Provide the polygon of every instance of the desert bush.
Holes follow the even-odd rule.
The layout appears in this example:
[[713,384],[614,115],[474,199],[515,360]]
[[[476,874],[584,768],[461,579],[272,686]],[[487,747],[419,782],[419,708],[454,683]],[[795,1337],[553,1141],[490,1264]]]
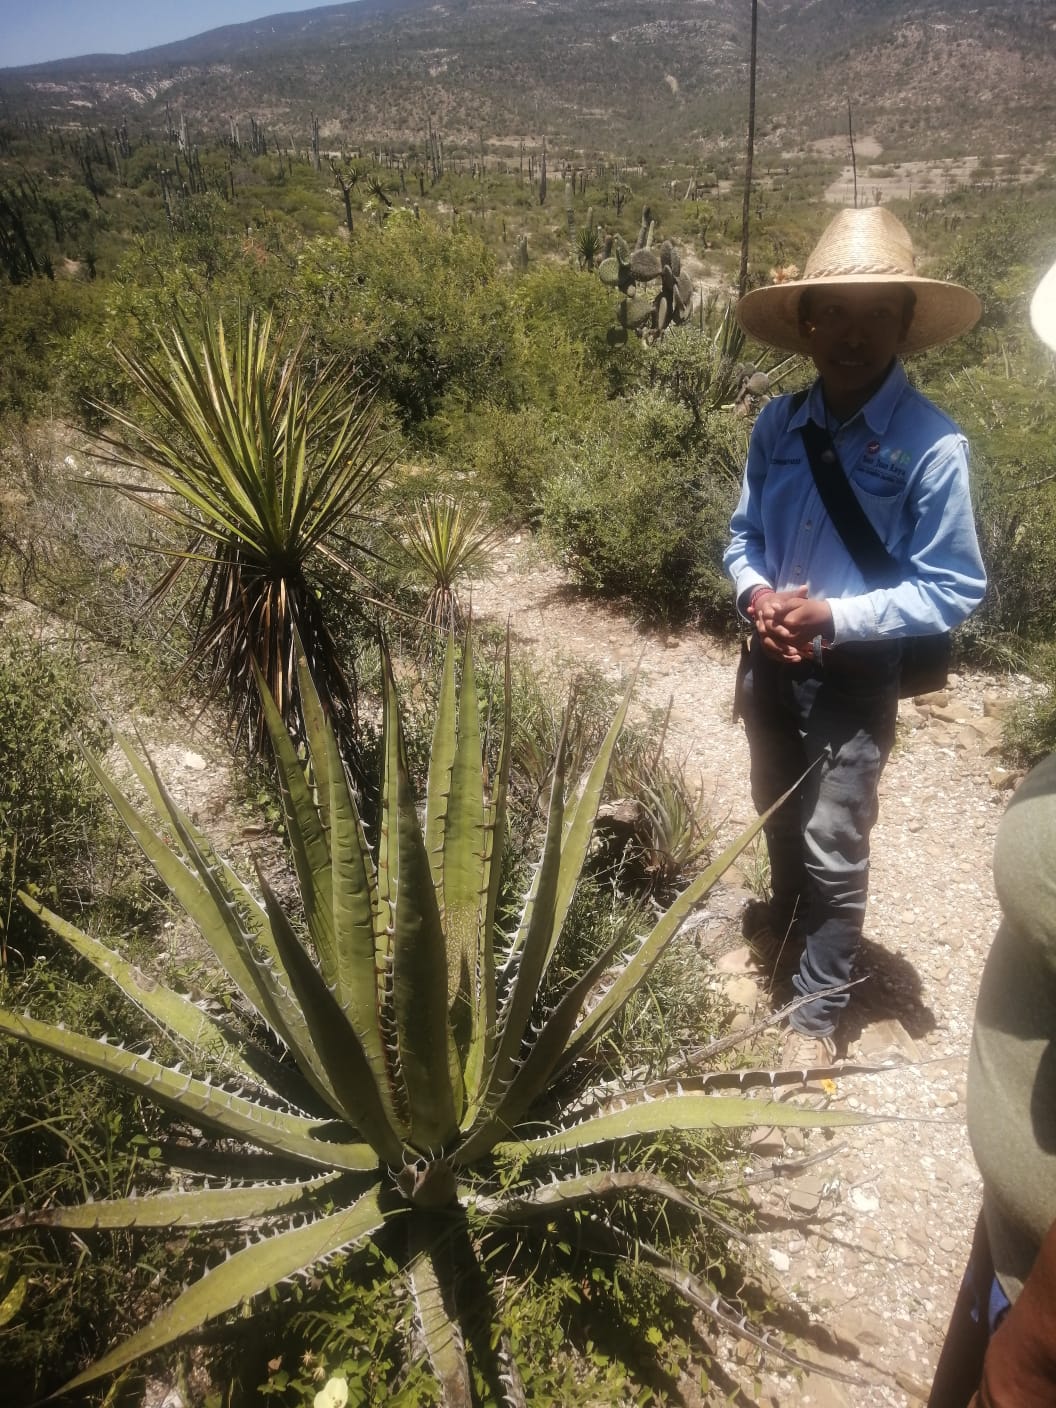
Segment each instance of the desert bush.
[[693,426],[693,454],[677,453],[691,422],[676,405],[664,410],[648,392],[620,408],[627,425],[597,434],[581,448],[572,450],[544,489],[543,527],[579,581],[591,590],[629,598],[651,614],[674,620],[695,619],[721,628],[731,620],[729,588],[721,566],[730,516],[738,494],[738,444],[732,418],[714,417],[705,433]]
[[530,405],[516,409],[497,408],[465,420],[462,454],[476,486],[496,519],[536,525],[541,517],[546,486],[567,454],[569,446],[580,438],[584,427],[558,412]]
[[1016,704],[1003,730],[1003,750],[1006,757],[1013,765],[1030,768],[1056,749],[1056,645],[1050,642],[1034,651],[1028,659],[1027,667],[1040,687],[1040,691]]
[[58,641],[48,644],[32,634],[32,629],[9,620],[0,629],[0,965],[23,964],[33,958],[39,929],[14,898],[20,888],[48,897],[49,903],[74,904],[91,883],[90,858],[92,843],[107,818],[78,745],[78,735],[97,750],[105,747],[109,736],[90,701],[76,653]]
[[312,328],[319,350],[350,360],[396,411],[404,428],[420,433],[445,404],[508,404],[516,399],[520,329],[509,285],[497,277],[493,257],[480,240],[462,229],[443,229],[425,217],[419,220],[407,211],[396,211],[380,225],[360,224],[350,242],[316,241],[305,253],[289,300],[299,323]]
[[105,294],[101,285],[73,279],[48,279],[41,276],[15,286],[0,281],[0,420],[17,421],[45,413],[52,414],[63,405],[62,371],[69,341],[82,336],[85,328],[95,326],[103,317]]
[[[1053,473],[1051,447],[1056,436],[1056,408],[1032,387],[1001,372],[965,368],[929,390],[962,426],[971,447],[973,508],[989,586],[981,607],[958,632],[960,647],[968,658],[1005,668],[1022,663],[1034,648],[1056,636],[1056,602],[1047,587],[1056,573],[1056,478]],[[1034,359],[1036,352],[1030,347],[1025,353]]]

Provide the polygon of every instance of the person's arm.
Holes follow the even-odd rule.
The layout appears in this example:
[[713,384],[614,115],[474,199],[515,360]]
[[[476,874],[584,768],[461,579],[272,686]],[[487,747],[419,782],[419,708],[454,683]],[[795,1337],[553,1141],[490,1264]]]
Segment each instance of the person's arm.
[[1052,1408],[1056,1403],[1056,1225],[1054,1221],[1047,1234],[1020,1295],[991,1339],[984,1361],[981,1385],[969,1408]]
[[751,434],[740,498],[731,520],[731,537],[723,558],[724,566],[734,583],[736,603],[740,614],[747,619],[747,606],[755,589],[761,586],[774,587],[774,582],[768,567],[761,501],[772,446],[770,403],[759,416]]
[[907,507],[914,523],[906,555],[906,575],[898,585],[831,601],[835,642],[941,633],[962,622],[982,600],[986,581],[975,529],[968,484],[967,447],[963,436],[949,433],[933,446],[911,485]]

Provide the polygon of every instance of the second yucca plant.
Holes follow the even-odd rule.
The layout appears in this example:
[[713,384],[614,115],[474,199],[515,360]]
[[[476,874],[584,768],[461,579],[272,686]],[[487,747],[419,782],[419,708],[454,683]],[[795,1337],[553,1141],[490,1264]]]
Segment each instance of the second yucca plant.
[[27,898],[48,924],[140,1006],[184,1055],[184,1067],[2,1010],[0,1032],[111,1075],[220,1140],[233,1183],[204,1181],[150,1196],[23,1211],[0,1222],[0,1231],[40,1225],[72,1230],[225,1226],[245,1230],[245,1245],[187,1288],[151,1322],[66,1384],[69,1390],[120,1370],[287,1279],[318,1270],[342,1252],[346,1275],[370,1238],[384,1237],[414,1298],[418,1335],[446,1406],[479,1403],[474,1367],[488,1403],[525,1405],[521,1376],[501,1333],[486,1325],[497,1299],[488,1289],[490,1238],[512,1227],[546,1230],[562,1211],[582,1209],[584,1233],[606,1238],[606,1253],[643,1265],[694,1306],[759,1344],[770,1344],[691,1269],[588,1212],[637,1198],[707,1214],[697,1190],[677,1187],[650,1166],[648,1150],[664,1132],[857,1123],[864,1117],[728,1092],[729,1077],[688,1076],[613,1093],[583,1087],[592,1049],[645,981],[681,924],[760,826],[756,823],[685,890],[628,952],[619,938],[544,1002],[541,997],[586,858],[599,798],[628,705],[625,697],[588,773],[569,791],[563,743],[559,743],[540,858],[515,912],[501,893],[510,748],[509,660],[494,774],[486,769],[472,653],[468,642],[456,691],[456,648],[449,645],[440,689],[423,818],[413,797],[391,669],[384,672],[382,776],[376,849],[366,841],[335,737],[301,661],[309,762],[306,768],[265,689],[263,706],[278,766],[307,939],[258,873],[259,898],[210,847],[149,766],[124,744],[130,765],[164,827],[158,831],[96,763],[97,777],[149,859],[198,927],[243,1003],[278,1042],[281,1054],[174,991],[149,984],[117,954]]
[[485,562],[488,551],[498,539],[498,530],[488,526],[486,513],[448,495],[439,494],[426,497],[415,509],[414,517],[405,524],[401,542],[413,575],[423,578],[429,589],[423,616],[424,627],[431,636],[462,632],[465,622],[463,608],[456,589],[457,579],[479,572]]

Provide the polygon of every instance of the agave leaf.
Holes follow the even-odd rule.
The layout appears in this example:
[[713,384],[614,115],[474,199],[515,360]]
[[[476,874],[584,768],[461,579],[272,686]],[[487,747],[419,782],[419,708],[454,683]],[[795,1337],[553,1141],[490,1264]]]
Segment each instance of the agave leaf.
[[[445,908],[444,883],[444,847],[450,801],[451,775],[454,762],[457,735],[455,678],[453,636],[449,636],[445,657],[431,746],[425,807],[425,839],[434,887],[442,913]],[[453,974],[449,972],[448,988],[450,1001],[454,994]]]
[[328,732],[327,717],[308,664],[307,656],[299,631],[295,631],[296,670],[302,717],[308,745],[311,770],[315,789],[313,798],[318,812],[319,820],[324,832],[330,827],[329,807],[331,779],[326,741]]
[[430,1218],[415,1215],[410,1222],[410,1257],[408,1275],[417,1314],[417,1322],[430,1365],[437,1379],[444,1408],[470,1408],[473,1402],[472,1383],[462,1333],[457,1320],[451,1277],[443,1274],[446,1257],[444,1243],[450,1240],[450,1231],[446,1224],[436,1226]]
[[688,1089],[661,1099],[609,1109],[554,1134],[495,1145],[496,1154],[527,1156],[531,1158],[562,1154],[599,1145],[674,1131],[753,1128],[760,1127],[833,1128],[875,1122],[885,1117],[847,1110],[814,1110],[779,1102],[742,1097],[707,1095]]
[[301,1013],[288,998],[286,978],[264,912],[229,867],[211,857],[201,836],[176,805],[152,765],[145,767],[127,741],[118,733],[117,740],[156,808],[169,820],[190,862],[190,866],[172,851],[128,801],[94,758],[85,754],[90,767],[149,860],[192,920],[244,997],[269,1023],[295,1055],[301,1073],[329,1108],[340,1114],[340,1105],[308,1041]]
[[581,782],[574,802],[568,806],[562,843],[560,866],[553,927],[546,959],[548,966],[556,948],[564,922],[581,876],[605,782],[608,775],[614,750],[626,718],[637,673],[634,672],[586,779]]
[[[212,894],[194,872],[161,838],[133,806],[91,754],[85,754],[88,765],[143,852],[184,910],[196,923],[209,946],[246,1000],[261,1013],[269,1016],[267,996],[257,967],[248,959],[246,950],[256,935],[248,930],[232,905],[217,905]],[[175,806],[151,771],[145,767],[127,740],[117,732],[116,740],[143,785],[149,777],[151,801],[174,823]]]
[[273,933],[298,1004],[303,1014],[312,1047],[344,1109],[346,1119],[378,1153],[379,1158],[390,1164],[403,1164],[404,1150],[400,1132],[394,1128],[355,1028],[298,940],[263,876],[258,875]]
[[[499,1035],[482,1106],[494,1115],[515,1073],[529,1020],[537,1002],[539,985],[550,948],[560,864],[560,840],[564,814],[564,775],[565,733],[563,729],[552,780],[548,817],[541,858],[531,884],[507,967],[513,974],[510,991],[499,1013]],[[476,1128],[470,1138],[473,1150],[479,1147],[480,1130]]]
[[452,1029],[462,1069],[471,1047],[479,1044],[486,1015],[480,1002],[479,938],[486,887],[485,869],[486,823],[481,735],[471,636],[466,635],[457,723],[457,741],[452,768],[443,854],[444,876],[444,918],[449,968],[449,1001],[452,1005]]
[[270,1108],[214,1086],[198,1078],[168,1068],[143,1055],[20,1015],[0,1009],[0,1033],[25,1041],[95,1070],[199,1123],[205,1123],[226,1135],[304,1163],[364,1172],[377,1167],[378,1155],[367,1144],[329,1141],[332,1125]]
[[[317,805],[281,714],[255,661],[253,666],[262,708],[276,763],[280,790],[289,838],[307,923],[316,947],[323,976],[341,1002],[344,996],[336,949],[330,848]],[[303,696],[305,671],[298,676]]]
[[107,1230],[192,1227],[318,1210],[318,1194],[344,1176],[337,1172],[303,1182],[258,1185],[232,1188],[202,1188],[185,1191],[89,1202],[81,1205],[59,1205],[37,1210],[24,1210],[0,1220],[0,1233],[37,1225],[75,1230]]
[[516,1124],[538,1096],[544,1092],[558,1068],[568,1065],[565,1054],[568,1041],[583,1004],[606,970],[624,940],[620,934],[563,994],[555,1009],[543,1020],[528,1052],[519,1059],[513,1074],[494,1110],[490,1122],[473,1131],[460,1151],[461,1159],[475,1158],[499,1138],[503,1132]]
[[289,1277],[306,1270],[374,1232],[391,1216],[383,1210],[378,1190],[373,1188],[348,1208],[283,1233],[273,1235],[246,1247],[195,1282],[146,1326],[66,1384],[60,1392],[65,1393],[110,1374],[159,1349]]
[[377,877],[333,729],[329,726],[298,637],[297,676],[308,738],[310,766],[316,779],[316,805],[320,822],[330,833],[328,882],[331,894],[333,942],[329,974],[324,966],[323,972],[358,1035],[391,1125],[399,1125],[389,1095],[390,1067],[378,1022],[379,992],[374,959],[375,932],[378,921]]
[[393,1098],[393,1067],[396,1053],[386,1041],[379,1015],[381,999],[375,966],[374,948],[377,917],[376,879],[362,824],[352,796],[333,731],[328,729],[325,736],[325,753],[330,784],[330,804],[334,918],[337,962],[341,976],[341,990],[346,996],[345,1012],[357,1035],[377,1089],[386,1120],[402,1140],[408,1137],[405,1121],[398,1115]]
[[462,1100],[451,1084],[456,1062],[448,1019],[446,950],[442,924],[410,781],[391,666],[387,654],[384,659],[384,749],[392,799],[386,810],[389,882],[392,887],[392,990],[400,1069],[410,1117],[410,1143],[421,1152],[443,1148],[458,1130],[455,1100]]
[[0,1328],[9,1324],[20,1311],[24,1302],[28,1284],[26,1276],[19,1276],[9,1290],[0,1295]]
[[466,1064],[466,1085],[471,1094],[471,1107],[475,1109],[476,1100],[484,1089],[485,1072],[490,1069],[493,1061],[497,1021],[496,966],[495,942],[496,916],[502,877],[502,862],[506,839],[507,803],[512,747],[512,685],[509,629],[507,630],[504,655],[503,705],[498,761],[484,834],[484,856],[486,880],[485,908],[480,933],[480,951],[478,955],[479,991],[483,1011],[479,1043],[470,1054]]
[[271,1088],[296,1104],[303,1104],[312,1097],[312,1091],[302,1083],[295,1068],[277,1062],[257,1043],[242,1032],[230,1032],[226,1024],[213,1018],[195,1003],[154,979],[91,936],[54,913],[28,894],[19,891],[19,897],[25,906],[116,985],[139,1007],[178,1040],[209,1060],[216,1060],[227,1073],[236,1073],[253,1082],[265,1081]]
[[568,1046],[564,1064],[569,1066],[596,1040],[649,975],[666,948],[695,907],[756,836],[770,816],[786,798],[782,797],[772,808],[754,821],[698,876],[682,892],[663,915],[596,1004],[581,1022]]
[[750,1343],[803,1372],[818,1374],[861,1389],[869,1387],[863,1380],[816,1361],[803,1359],[790,1351],[770,1332],[751,1324],[746,1315],[727,1302],[713,1287],[662,1253],[642,1237],[631,1238],[611,1224],[603,1225],[599,1220],[583,1220],[580,1229],[581,1242],[609,1258],[629,1261],[642,1266],[674,1288],[688,1303],[733,1337]]
[[659,1175],[646,1170],[599,1169],[538,1184],[529,1193],[500,1196],[475,1196],[475,1188],[460,1189],[468,1213],[476,1213],[486,1218],[489,1227],[496,1225],[517,1225],[534,1216],[552,1217],[556,1212],[573,1210],[600,1197],[620,1197],[630,1192],[659,1197],[700,1215],[709,1216],[708,1211],[700,1202]]
[[[151,854],[156,868],[179,898],[226,969],[232,953],[242,970],[249,972],[255,984],[257,1010],[268,1019],[290,1049],[303,1076],[337,1115],[345,1112],[312,1043],[301,1008],[289,997],[290,981],[264,909],[227,867],[214,858],[167,792],[152,762],[147,760],[153,781],[152,795],[158,797],[205,893],[193,909],[169,880],[171,852],[154,835],[155,849],[167,868],[163,870]],[[108,788],[112,796],[125,800],[111,782]],[[95,768],[98,777],[107,778],[100,767]],[[143,767],[136,758],[133,766]]]

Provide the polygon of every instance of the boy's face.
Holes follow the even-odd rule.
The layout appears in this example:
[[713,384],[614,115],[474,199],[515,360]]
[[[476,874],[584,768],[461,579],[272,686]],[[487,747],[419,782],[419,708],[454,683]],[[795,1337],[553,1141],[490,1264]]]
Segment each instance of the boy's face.
[[812,289],[800,313],[800,331],[808,341],[811,355],[828,396],[835,402],[864,402],[879,387],[905,339],[912,317],[901,285],[842,285]]

